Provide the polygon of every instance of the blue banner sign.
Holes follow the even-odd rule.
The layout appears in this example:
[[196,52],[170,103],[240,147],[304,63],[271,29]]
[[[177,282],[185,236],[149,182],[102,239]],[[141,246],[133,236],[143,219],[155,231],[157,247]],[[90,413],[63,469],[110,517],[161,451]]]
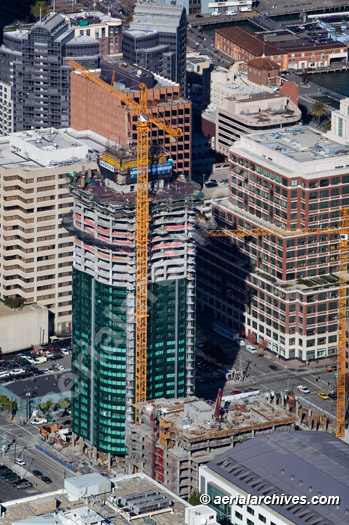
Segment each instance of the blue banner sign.
[[[157,175],[171,173],[173,165],[173,162],[164,162],[166,163],[161,163],[150,165],[148,168],[148,175]],[[135,166],[134,168],[130,168],[130,174],[131,178],[137,178],[137,169]]]

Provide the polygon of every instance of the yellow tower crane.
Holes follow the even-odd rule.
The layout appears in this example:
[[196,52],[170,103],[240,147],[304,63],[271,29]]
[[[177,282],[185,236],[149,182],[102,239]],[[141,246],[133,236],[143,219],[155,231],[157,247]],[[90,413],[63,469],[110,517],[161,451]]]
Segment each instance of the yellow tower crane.
[[136,209],[136,301],[135,316],[136,322],[135,383],[135,422],[138,423],[138,404],[146,400],[147,362],[147,300],[148,278],[148,247],[149,215],[148,180],[149,150],[149,132],[151,123],[164,131],[174,139],[182,137],[182,130],[173,128],[156,118],[148,112],[147,91],[145,84],[139,84],[140,94],[140,103],[134,100],[121,91],[108,84],[91,72],[73,60],[68,60],[67,64],[98,86],[120,100],[124,104],[138,115],[137,130],[137,186]]
[[338,309],[339,313],[338,334],[337,367],[337,407],[336,436],[340,438],[344,437],[345,433],[346,399],[345,385],[346,361],[346,338],[347,304],[348,274],[347,266],[348,262],[348,245],[349,229],[348,210],[343,208],[342,217],[342,224],[339,229],[335,227],[325,229],[309,228],[290,230],[285,230],[271,226],[269,229],[257,228],[252,228],[248,230],[229,230],[225,229],[215,230],[209,230],[208,235],[212,237],[227,237],[240,238],[257,236],[284,235],[318,234],[333,233],[338,233],[340,237],[339,254],[339,302]]

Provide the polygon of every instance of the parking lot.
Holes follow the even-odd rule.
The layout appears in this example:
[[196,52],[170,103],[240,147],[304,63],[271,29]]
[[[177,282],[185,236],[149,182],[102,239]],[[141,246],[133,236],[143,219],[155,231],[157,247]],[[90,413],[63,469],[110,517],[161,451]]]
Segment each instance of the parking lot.
[[44,348],[44,353],[41,355],[36,355],[30,350],[13,354],[3,355],[0,361],[0,383],[5,383],[12,381],[34,377],[40,375],[61,372],[65,370],[70,370],[71,366],[71,348],[69,339],[58,343],[47,345]]

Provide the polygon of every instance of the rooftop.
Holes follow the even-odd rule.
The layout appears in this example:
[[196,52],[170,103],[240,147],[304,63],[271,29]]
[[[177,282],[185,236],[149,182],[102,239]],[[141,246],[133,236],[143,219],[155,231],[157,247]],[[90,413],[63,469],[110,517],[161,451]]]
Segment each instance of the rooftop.
[[[255,392],[253,393],[246,392],[246,397],[242,399],[234,399],[234,395],[224,397],[222,406],[226,403],[227,410],[223,419],[219,424],[213,419],[214,406],[195,397],[173,400],[157,399],[150,404],[146,403],[141,404],[141,413],[148,415],[154,407],[160,422],[160,427],[169,425],[174,433],[188,443],[193,443],[226,436],[231,446],[232,436],[248,432],[253,428],[257,430],[277,425],[292,425],[295,421],[295,417],[287,412],[282,406],[276,406],[267,401],[265,396]],[[202,454],[202,448],[199,453]]]
[[184,8],[180,6],[154,5],[147,4],[139,4],[135,6],[133,19],[130,25],[130,29],[146,31],[170,32],[175,33],[177,29],[180,19],[182,16]]
[[122,25],[121,19],[113,17],[109,15],[99,11],[81,11],[83,12],[70,13],[66,13],[62,14],[66,20],[70,21],[72,26],[83,20],[88,21],[88,25],[99,24],[103,22],[115,25]]
[[215,32],[219,34],[233,42],[241,47],[250,53],[254,56],[271,55],[278,55],[281,53],[277,47],[258,38],[255,33],[248,29],[243,28],[239,27],[229,27],[231,28],[220,29]]
[[[71,502],[67,493],[63,489],[49,494],[57,499],[59,510],[58,514],[48,513],[37,517],[30,505],[31,501],[38,503],[46,498],[48,494],[36,495],[31,498],[26,498],[22,504],[21,500],[1,503],[8,510],[2,520],[2,525],[59,525],[69,523],[77,523],[86,525],[92,523],[116,525],[123,525],[129,522],[130,513],[126,509],[122,509],[117,504],[116,498],[130,499],[140,493],[151,491],[164,500],[169,502],[169,506],[158,511],[136,516],[133,513],[132,518],[137,525],[176,525],[183,524],[185,509],[189,504],[161,485],[144,474],[134,474],[116,478],[112,480],[115,486],[113,493],[104,505],[99,501],[93,501],[89,498],[87,503],[81,499],[75,502]],[[85,521],[78,521],[78,516],[84,516]],[[95,514],[99,515],[99,520],[106,520],[97,522]]]
[[332,496],[339,496],[341,502],[337,505],[320,505],[308,507],[300,504],[269,505],[295,525],[314,523],[318,525],[323,525],[331,523],[339,525],[348,524],[349,458],[349,446],[329,433],[308,431],[287,431],[268,435],[261,435],[243,443],[238,447],[229,450],[208,463],[207,467],[232,484],[255,496],[277,494],[284,494],[294,496],[305,496],[310,499],[311,495]]
[[[127,205],[133,206],[136,199],[136,191],[124,193],[125,189],[121,186],[119,191],[106,185],[104,180],[99,179],[97,180],[92,180],[85,188],[81,188],[77,183],[73,188],[74,193],[84,199],[87,199],[94,203],[104,206],[106,205],[112,208]],[[167,183],[164,188],[151,192],[151,200],[154,202],[158,200],[165,200],[169,198],[172,200],[181,200],[191,196],[195,199],[198,195],[198,190],[194,182],[179,179]]]
[[305,126],[293,127],[281,130],[270,131],[248,136],[250,139],[282,155],[300,162],[306,162],[312,160],[317,160],[334,157],[345,156],[349,155],[349,146],[341,144],[330,138],[324,134],[312,128]]
[[18,168],[27,171],[66,165],[71,165],[83,162],[91,162],[95,160],[97,154],[105,150],[108,141],[103,137],[91,131],[77,131],[71,128],[57,130],[53,128],[47,128],[39,131],[33,130],[13,133],[8,136],[0,138],[0,169],[8,170]]
[[38,304],[25,305],[21,308],[11,308],[0,302],[0,318],[3,317],[20,315],[31,311],[40,310],[46,310],[46,308],[42,306],[36,305]]
[[[302,51],[316,48],[321,49],[330,49],[334,47],[346,47],[346,44],[340,44],[329,38],[322,39],[321,41],[315,38],[316,34],[312,33],[309,35],[305,33],[298,36],[295,33],[288,30],[283,30],[270,33],[259,34],[257,38],[261,39],[265,38],[270,44],[277,46],[278,49],[284,52],[302,50]],[[323,31],[323,34],[327,36],[327,32]]]
[[247,66],[250,66],[256,69],[269,71],[270,70],[279,70],[280,66],[275,62],[267,58],[262,56],[263,57],[258,57],[249,61]]

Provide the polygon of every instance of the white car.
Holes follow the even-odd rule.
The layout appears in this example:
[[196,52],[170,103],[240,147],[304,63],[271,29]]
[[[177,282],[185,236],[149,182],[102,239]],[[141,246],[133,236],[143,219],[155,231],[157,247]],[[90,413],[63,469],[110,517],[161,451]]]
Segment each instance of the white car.
[[13,369],[15,370],[11,370],[10,373],[12,375],[20,375],[25,373],[25,370],[23,369]]
[[71,353],[68,349],[64,348],[62,348],[61,351],[63,355],[69,355]]
[[58,364],[56,368],[61,371],[65,370],[64,366],[63,366],[60,364]]
[[297,386],[297,389],[303,393],[308,394],[312,393],[311,392],[308,388],[302,385],[298,385],[300,386]]
[[248,345],[246,348],[247,351],[253,354],[257,354],[257,349],[251,345]]
[[39,425],[47,423],[47,419],[45,418],[41,418],[39,419],[37,418],[30,422],[34,425]]
[[16,458],[15,461],[15,463],[21,466],[22,466],[26,465],[25,461],[24,461],[20,458]]

